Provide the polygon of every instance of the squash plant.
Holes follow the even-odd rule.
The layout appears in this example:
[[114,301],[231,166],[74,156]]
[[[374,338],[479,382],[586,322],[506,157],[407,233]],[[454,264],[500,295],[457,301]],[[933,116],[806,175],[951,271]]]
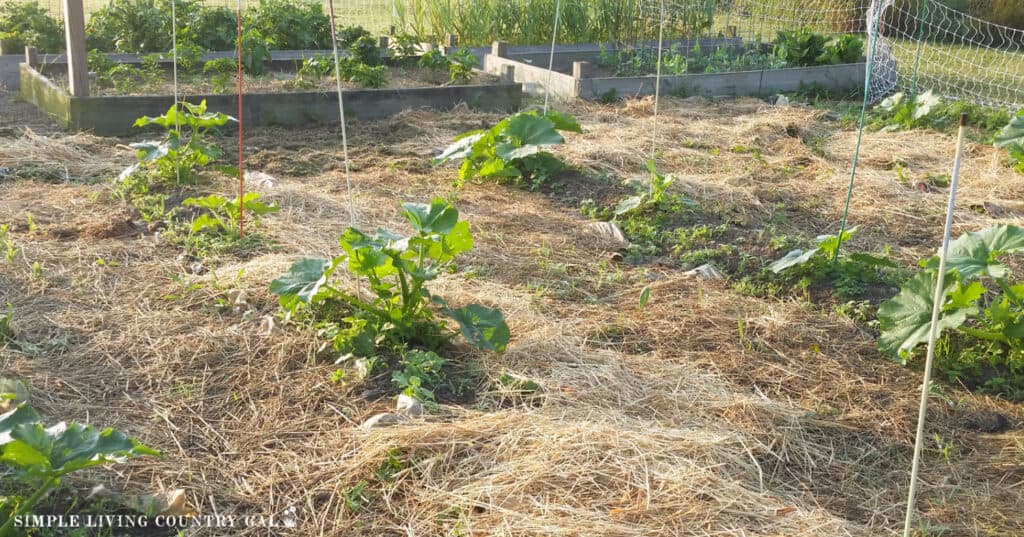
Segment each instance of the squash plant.
[[161,455],[156,451],[121,433],[109,428],[100,430],[90,425],[63,422],[47,427],[38,413],[25,402],[0,416],[0,462],[11,468],[17,481],[26,485],[34,492],[28,497],[0,497],[0,537],[15,536],[15,519],[30,513],[48,492],[59,486],[64,476],[87,468],[124,462],[131,458],[146,455]]
[[565,143],[565,139],[558,131],[582,133],[582,128],[575,118],[554,110],[544,114],[534,110],[518,113],[503,120],[490,129],[470,131],[462,134],[432,162],[437,166],[452,161],[461,161],[457,185],[461,185],[475,178],[488,179],[520,185],[528,183],[532,190],[537,188],[565,166],[562,162],[543,148]]
[[[381,346],[402,353],[409,347],[439,349],[452,337],[435,318],[435,309],[457,323],[464,338],[477,348],[502,352],[509,342],[509,330],[501,311],[472,303],[460,308],[450,307],[444,299],[427,291],[427,284],[443,272],[453,270],[455,257],[472,249],[473,243],[468,222],[460,221],[458,211],[439,197],[428,204],[404,203],[402,214],[413,229],[413,235],[405,236],[382,229],[371,235],[350,226],[339,240],[343,253],[331,259],[307,258],[295,262],[287,273],[271,283],[270,291],[279,296],[279,301],[288,318],[302,313],[312,316],[321,332],[332,340],[334,348],[344,357],[373,357]],[[369,299],[361,293],[347,291],[333,283],[334,272],[342,266],[352,275],[369,283]]]
[[[938,328],[940,333],[948,332],[950,336],[943,339],[944,351],[939,357],[939,367],[954,379],[963,379],[999,391],[1006,389],[1024,397],[1024,283],[1011,281],[1011,269],[1000,261],[1001,256],[1024,251],[1024,227],[999,225],[976,232],[970,232],[951,242],[947,262],[947,276]],[[939,261],[937,255],[922,262],[923,270],[905,284],[897,295],[880,306],[878,314],[881,332],[879,346],[882,351],[905,364],[911,360],[916,349],[926,341],[932,327],[931,319]]]
[[1024,174],[1024,110],[1015,117],[1010,122],[997,136],[995,140],[995,147],[1006,148],[1013,160],[1015,169]]
[[841,299],[851,299],[863,295],[869,285],[889,284],[891,279],[885,271],[899,268],[898,264],[886,258],[870,254],[842,250],[842,246],[857,233],[857,226],[846,230],[840,235],[822,235],[815,238],[813,247],[806,249],[794,249],[767,267],[772,273],[798,277],[805,283],[827,282]]
[[207,211],[196,218],[193,222],[191,228],[192,233],[207,231],[237,239],[241,213],[240,206],[244,210],[249,222],[258,226],[260,216],[280,211],[276,202],[269,205],[259,201],[260,194],[255,192],[249,192],[244,194],[241,205],[237,198],[226,198],[216,195],[211,195],[201,198],[189,198],[182,201],[183,206],[202,208]]
[[222,155],[221,150],[208,142],[207,137],[211,130],[224,126],[235,119],[222,113],[208,113],[205,99],[198,105],[186,102],[177,103],[169,108],[168,112],[158,117],[143,116],[135,121],[136,128],[156,125],[166,130],[163,140],[137,143],[130,145],[136,150],[137,162],[124,170],[116,180],[115,195],[135,207],[146,221],[160,221],[168,216],[166,205],[167,195],[163,193],[177,184],[197,184],[200,179],[199,170],[211,164]]

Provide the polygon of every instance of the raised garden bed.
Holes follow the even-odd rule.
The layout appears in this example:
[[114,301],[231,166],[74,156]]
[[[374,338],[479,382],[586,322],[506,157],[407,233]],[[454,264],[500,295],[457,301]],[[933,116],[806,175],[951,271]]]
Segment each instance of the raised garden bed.
[[[826,66],[773,68],[773,62],[766,51],[757,46],[745,45],[738,37],[677,41],[665,44],[665,49],[677,59],[685,57],[702,58],[699,65],[702,71],[712,70],[717,72],[690,72],[675,74],[663,67],[661,94],[713,96],[753,96],[796,91],[804,87],[816,87],[839,92],[854,91],[863,87],[867,66],[864,62]],[[524,91],[533,94],[548,94],[563,100],[652,95],[655,91],[656,75],[644,71],[653,71],[653,61],[638,61],[630,70],[612,61],[625,51],[612,46],[600,45],[581,45],[556,47],[552,71],[547,68],[550,50],[510,49],[502,43],[495,43],[483,62],[485,71],[495,75],[514,76],[514,81],[524,83]],[[680,71],[696,71],[696,61],[686,66],[676,68]],[[729,54],[719,53],[721,59],[716,61],[713,56],[720,50],[731,50]],[[630,76],[614,76],[631,70]],[[644,43],[645,47],[657,47],[652,43]]]
[[[19,64],[21,96],[49,114],[63,127],[73,130],[89,130],[101,135],[126,135],[132,132],[135,118],[144,115],[156,116],[165,112],[173,103],[171,78],[163,73],[132,91],[117,91],[95,79],[91,84],[91,97],[72,97],[66,89],[66,60],[60,56],[44,57],[36,66]],[[359,119],[377,119],[390,116],[405,110],[422,108],[446,110],[463,103],[480,110],[502,112],[518,110],[522,99],[522,84],[503,80],[476,70],[466,82],[455,85],[448,82],[446,74],[408,65],[393,65],[386,69],[386,86],[379,89],[365,89],[346,82],[344,101],[347,116]],[[334,80],[327,77],[309,77],[298,81],[295,72],[302,59],[318,54],[328,55],[329,51],[275,51],[266,74],[259,77],[247,77],[243,121],[248,125],[295,125],[338,122],[338,107]],[[191,102],[206,100],[211,111],[237,115],[237,99],[233,92],[234,84],[214,84],[213,77],[200,74],[182,76],[181,97]],[[117,63],[137,63],[141,61],[136,55],[107,55]],[[231,53],[219,53],[206,58],[227,57]]]

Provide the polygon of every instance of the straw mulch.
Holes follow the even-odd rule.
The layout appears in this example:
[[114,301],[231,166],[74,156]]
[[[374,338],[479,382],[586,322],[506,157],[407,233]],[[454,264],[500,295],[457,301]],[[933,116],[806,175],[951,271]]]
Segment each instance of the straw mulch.
[[[337,253],[337,236],[350,220],[336,130],[255,130],[248,140],[250,165],[278,179],[260,190],[283,207],[263,228],[277,246],[251,258],[205,260],[208,272],[192,277],[177,250],[150,234],[84,232],[119,225],[105,184],[0,182],[0,222],[13,223],[20,256],[0,273],[0,302],[11,302],[21,338],[51,345],[38,357],[0,350],[1,371],[30,380],[35,404],[52,418],[85,420],[126,430],[166,454],[74,480],[83,489],[97,482],[133,492],[185,488],[191,509],[203,514],[270,515],[296,509],[297,528],[202,528],[188,535],[803,536],[882,535],[902,525],[918,374],[882,360],[864,328],[801,303],[743,297],[723,282],[697,282],[666,266],[634,267],[614,261],[609,248],[591,235],[571,200],[589,192],[532,193],[491,185],[471,186],[458,193],[458,206],[473,227],[477,248],[431,289],[457,304],[476,301],[502,308],[510,322],[514,341],[504,355],[483,355],[458,345],[450,357],[480,372],[476,398],[394,426],[364,431],[357,426],[369,416],[393,408],[393,401],[366,384],[334,384],[314,334],[267,324],[277,306],[266,285],[298,257]],[[814,109],[770,107],[755,99],[717,103],[668,99],[662,103],[658,126],[661,169],[681,177],[678,186],[703,204],[717,206],[753,234],[784,204],[794,210],[783,231],[807,237],[831,231],[843,206],[853,134]],[[931,527],[948,527],[947,535],[1024,535],[1021,409],[948,386],[934,405],[928,432],[956,447],[947,461],[930,442],[926,455],[920,509]],[[432,169],[424,160],[458,132],[492,123],[496,117],[461,110],[451,114],[417,112],[351,127],[355,218],[360,227],[402,229],[395,205],[448,192],[453,169]],[[868,134],[850,220],[864,229],[858,247],[894,246],[894,256],[910,263],[929,251],[938,235],[944,197],[899,184],[891,163],[903,161],[913,174],[944,170],[953,147],[946,134]],[[648,104],[619,106],[580,105],[574,109],[587,131],[558,150],[572,163],[623,177],[642,174],[653,118]],[[97,180],[115,174],[132,154],[101,138],[32,136],[0,144],[0,160],[18,158],[18,166],[67,166],[70,176]],[[966,164],[958,230],[971,229],[992,221],[969,205],[1024,197],[1024,181],[1003,167],[993,149],[973,146]],[[533,379],[542,388],[531,396],[514,393],[498,380],[506,373]],[[1006,417],[1007,426],[986,433],[975,421],[992,414]],[[638,310],[637,298],[644,285],[652,289],[650,305]],[[19,226],[33,212],[39,230]],[[40,279],[28,267],[37,260],[46,270]],[[208,190],[229,191],[227,180]]]

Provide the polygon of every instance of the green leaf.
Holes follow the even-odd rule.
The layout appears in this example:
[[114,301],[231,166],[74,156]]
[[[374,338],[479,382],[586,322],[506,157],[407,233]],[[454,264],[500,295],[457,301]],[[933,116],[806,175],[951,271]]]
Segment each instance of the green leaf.
[[503,352],[506,348],[510,338],[510,332],[501,311],[476,304],[472,304],[455,310],[445,307],[441,311],[458,323],[462,334],[469,343],[481,349],[499,352]]
[[447,147],[439,156],[432,160],[433,165],[439,165],[452,160],[458,160],[466,158],[472,155],[473,151],[473,145],[487,134],[487,131],[482,131],[478,130],[467,133],[457,138],[455,142]]
[[976,305],[977,301],[986,293],[987,289],[978,281],[974,281],[968,285],[958,285],[949,295],[949,302],[943,306],[944,308],[951,311],[959,309],[970,308]]
[[221,221],[208,214],[202,214],[195,219],[192,224],[191,229],[193,233],[199,232],[208,229],[220,230],[223,225]]
[[[996,260],[1000,254],[1011,254],[1024,250],[1024,228],[1002,224],[976,232],[969,232],[950,243],[946,265],[947,271],[957,271],[965,282],[985,275],[997,278],[1007,277],[1010,269]],[[939,257],[934,257],[925,264],[928,268],[938,269]]]
[[541,146],[561,144],[566,140],[555,129],[555,123],[549,119],[529,114],[517,114],[509,119],[504,133],[518,142],[519,146],[534,145]]
[[818,248],[814,248],[806,251],[800,249],[796,249],[789,252],[783,257],[769,265],[768,268],[777,274],[791,267],[805,264],[813,258],[821,250]]
[[1012,119],[1010,123],[996,136],[995,141],[996,147],[1004,148],[1013,145],[1024,145],[1024,115],[1018,115]]
[[430,234],[435,233],[445,234],[451,231],[458,221],[459,212],[442,198],[434,198],[429,205],[413,203],[403,203],[403,215],[417,232]]
[[156,451],[142,445],[138,441],[112,429],[99,430],[92,426],[75,423],[68,424],[62,423],[46,428],[40,423],[18,425],[11,432],[13,441],[5,446],[0,460],[24,469],[33,475],[57,477],[81,469],[116,462],[123,462],[128,458],[143,455],[160,455]]
[[0,447],[10,442],[11,438],[10,433],[16,426],[41,422],[41,418],[37,412],[31,407],[26,404],[22,404],[0,416]]
[[191,206],[203,208],[210,210],[219,209],[229,202],[227,199],[217,195],[209,195],[202,198],[188,198],[182,201],[182,205],[187,206]]
[[273,281],[270,286],[270,291],[284,299],[290,297],[294,297],[307,304],[312,303],[321,288],[327,281],[334,264],[331,260],[311,258],[307,258],[295,262],[286,274]]
[[521,171],[500,158],[493,158],[484,162],[477,173],[482,177],[517,177],[521,176]]
[[633,211],[641,207],[645,199],[645,196],[631,196],[620,201],[616,206],[613,213],[617,216],[623,215]]
[[[927,341],[932,325],[931,321],[937,274],[933,271],[921,271],[904,285],[898,295],[880,305],[878,315],[881,331],[879,346],[881,350],[895,357],[905,357],[921,343]],[[978,307],[960,307],[946,310],[940,314],[938,327],[940,335],[942,330],[959,328],[970,315],[978,314]],[[955,279],[947,282],[943,297],[947,297],[961,285]],[[968,296],[967,292],[960,296]]]
[[902,103],[906,95],[902,92],[898,92],[886,98],[879,104],[879,108],[880,108],[886,111],[892,111]]
[[642,308],[646,307],[650,299],[651,291],[649,286],[645,286],[641,291],[639,299],[639,307]]
[[865,253],[852,253],[848,255],[849,259],[867,266],[895,268],[899,268],[899,264],[887,258],[877,256]]
[[583,133],[582,128],[576,118],[571,115],[555,110],[550,110],[546,116],[550,120],[553,122],[555,129],[568,132]]

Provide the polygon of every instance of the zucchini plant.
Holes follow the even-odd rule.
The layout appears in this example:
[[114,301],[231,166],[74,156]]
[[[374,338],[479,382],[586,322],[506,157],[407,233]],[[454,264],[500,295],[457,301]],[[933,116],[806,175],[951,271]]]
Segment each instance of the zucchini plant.
[[[942,346],[937,354],[938,368],[954,380],[1019,399],[1024,398],[1024,282],[1013,282],[1010,268],[999,260],[1002,256],[1024,251],[1024,227],[998,225],[976,232],[970,232],[951,242],[947,259],[947,275],[938,325]],[[883,352],[905,364],[912,360],[919,346],[926,342],[932,328],[931,320],[939,260],[935,256],[922,262],[923,270],[903,285],[899,293],[881,305],[878,312],[881,332],[879,347]]]
[[800,279],[808,284],[822,282],[826,282],[833,287],[840,298],[851,299],[863,295],[869,285],[888,284],[891,280],[886,273],[886,269],[897,269],[899,265],[886,258],[870,254],[841,250],[842,246],[856,234],[858,228],[854,227],[844,231],[841,235],[824,235],[816,237],[814,241],[815,246],[808,249],[794,249],[767,267],[772,273],[783,274]]
[[[160,453],[113,429],[98,429],[90,425],[63,422],[47,427],[38,413],[26,403],[22,403],[0,416],[0,463],[10,467],[16,480],[33,492],[27,497],[0,497],[0,537],[10,537],[15,535],[16,518],[30,514],[48,492],[59,486],[65,476],[87,468],[126,462],[129,458]],[[10,399],[14,397],[0,393],[0,399]]]
[[461,161],[457,183],[458,187],[475,178],[487,179],[529,186],[534,190],[565,167],[564,163],[543,148],[565,143],[565,139],[559,131],[582,133],[582,128],[573,116],[552,110],[545,115],[537,111],[527,111],[510,116],[489,129],[471,131],[462,134],[432,162],[437,166],[452,161]]
[[[428,292],[427,284],[437,278],[440,273],[453,270],[455,257],[473,248],[473,241],[468,222],[459,220],[459,212],[440,197],[428,204],[404,203],[402,214],[414,232],[405,236],[382,229],[371,235],[350,226],[339,239],[343,253],[331,259],[307,258],[295,262],[287,273],[270,283],[270,291],[277,295],[287,318],[304,317],[311,319],[322,335],[331,340],[334,349],[346,360],[356,357],[374,358],[382,351],[405,357],[412,350],[439,350],[449,342],[452,336],[435,316],[437,311],[455,321],[466,341],[480,349],[503,352],[509,341],[509,330],[501,311],[476,304],[454,308],[441,297]],[[344,289],[335,284],[335,273],[340,266],[369,285],[369,297]],[[405,386],[412,386],[414,381],[403,380]]]
[[237,198],[226,198],[212,194],[202,198],[189,198],[182,201],[183,206],[205,209],[205,213],[200,214],[193,222],[191,228],[192,233],[205,231],[230,237],[237,238],[242,208],[251,225],[258,225],[261,216],[279,211],[279,206],[275,203],[269,205],[259,201],[260,193],[249,192],[244,194],[240,205]]
[[995,140],[995,146],[1007,149],[1014,164],[1015,169],[1019,172],[1024,173],[1024,111],[1022,111],[1016,116],[1010,122],[997,136]]
[[135,127],[158,126],[166,130],[163,140],[137,143],[131,145],[136,151],[138,161],[124,170],[116,180],[115,195],[136,208],[146,221],[159,221],[168,216],[165,204],[168,197],[165,192],[178,184],[197,184],[201,178],[200,171],[214,162],[222,153],[218,147],[209,143],[207,138],[211,130],[224,126],[235,119],[222,113],[209,113],[204,99],[199,105],[186,102],[178,103],[170,107],[167,113],[157,117],[144,116],[136,120]]

